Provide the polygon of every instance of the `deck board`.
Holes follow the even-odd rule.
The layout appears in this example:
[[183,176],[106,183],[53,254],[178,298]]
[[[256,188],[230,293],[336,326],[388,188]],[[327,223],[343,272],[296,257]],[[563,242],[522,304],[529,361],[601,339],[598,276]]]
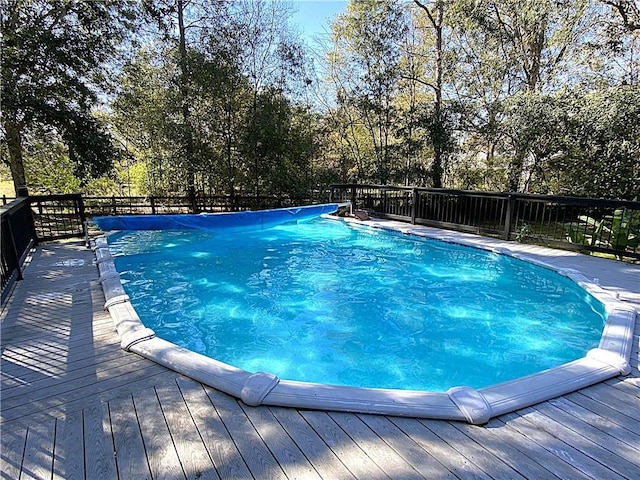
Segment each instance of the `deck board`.
[[312,427],[324,441],[335,453],[356,478],[365,478],[368,474],[373,478],[387,478],[387,476],[369,456],[354,441],[354,440],[345,433],[326,412],[308,411],[301,412],[303,417]]
[[610,469],[587,454],[583,453],[583,447],[581,446],[583,439],[577,436],[562,436],[562,438],[556,437],[554,432],[550,432],[545,429],[543,425],[537,425],[535,415],[530,418],[526,418],[526,414],[522,415],[514,413],[504,415],[505,419],[511,427],[515,428],[529,440],[537,443],[555,456],[554,461],[564,461],[591,478],[622,479],[623,477],[615,473]]
[[47,421],[35,424],[29,427],[27,431],[24,455],[22,461],[20,479],[34,479],[51,478],[53,469],[54,442],[56,422],[55,418]]
[[113,435],[111,427],[111,419],[108,404],[101,402],[93,402],[92,404],[83,409],[84,445],[84,457],[86,468],[86,479],[102,479],[106,480],[117,479],[117,471],[115,449],[113,442]]
[[268,407],[256,407],[256,408],[240,405],[245,414],[250,421],[285,473],[288,478],[297,478],[320,479],[319,475],[315,469],[292,438],[286,432],[271,412]]
[[[0,424],[0,478],[130,479],[141,478],[219,478],[223,479],[270,478],[325,478],[329,479],[436,478],[484,479],[499,478],[640,478],[640,377],[638,369],[640,318],[636,323],[630,376],[615,378],[550,401],[498,417],[481,427],[454,422],[269,407],[248,407],[238,400],[121,349],[111,319],[103,309],[104,301],[92,253],[79,244],[49,244],[37,249],[2,314],[2,342]],[[628,270],[622,275],[597,273],[602,283],[630,278]],[[583,267],[596,259],[571,257],[567,264]],[[629,298],[638,298],[639,284]]]
[[328,448],[321,438],[296,410],[287,408],[275,407],[270,407],[271,412],[308,459],[322,478],[339,478],[345,480],[356,479],[334,452]]
[[218,475],[222,478],[250,478],[251,474],[243,458],[206,393],[201,385],[192,380],[179,378],[177,382],[193,421]]
[[155,390],[177,454],[186,477],[190,479],[200,478],[204,475],[208,478],[219,478],[212,464],[211,460],[178,387],[176,383],[157,387]]
[[152,387],[135,393],[133,399],[135,410],[152,476],[155,479],[167,479],[180,478],[184,473],[156,393],[155,388]]
[[357,415],[339,412],[329,412],[329,415],[375,464],[387,475],[392,478],[396,476],[400,478],[423,478],[418,471],[393,449],[387,444],[379,439],[378,435]]
[[136,414],[132,396],[109,401],[109,410],[114,441],[114,454],[119,478],[125,478],[133,480],[151,478],[151,466],[145,450],[144,442],[141,433],[139,420]]
[[83,411],[74,411],[66,416],[66,418],[56,420],[56,431],[54,449],[53,480],[77,480],[85,478],[84,464],[84,460],[83,456],[75,454],[78,449],[84,450],[83,417]]
[[211,388],[207,387],[206,392],[212,403],[215,407],[232,439],[252,474],[256,478],[267,478],[280,479],[287,478],[282,467],[278,463],[269,449],[265,444],[249,418],[244,413],[237,400]]
[[372,431],[401,457],[406,463],[410,465],[424,478],[437,478],[442,479],[457,477],[427,451],[423,449],[414,441],[396,426],[387,418],[375,415],[360,415],[359,417]]

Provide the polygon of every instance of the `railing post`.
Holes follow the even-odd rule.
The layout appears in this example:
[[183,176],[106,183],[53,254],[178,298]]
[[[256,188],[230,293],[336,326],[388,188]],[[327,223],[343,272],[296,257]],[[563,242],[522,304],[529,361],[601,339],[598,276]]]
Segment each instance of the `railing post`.
[[151,207],[151,211],[154,216],[156,213],[155,201],[155,197],[153,196],[151,196],[150,199]]
[[15,238],[12,230],[10,218],[6,221],[7,227],[11,241],[13,257],[15,261],[15,267],[17,274],[16,280],[19,281],[23,280],[22,269],[20,265],[20,258],[15,241]]
[[117,215],[116,198],[114,194],[112,197],[112,207],[113,215]]
[[351,214],[355,214],[354,213],[357,209],[356,185],[352,185],[351,188]]
[[90,248],[88,229],[85,208],[83,198],[81,194],[78,194],[76,201],[79,215],[86,246]]
[[416,209],[418,198],[418,189],[413,187],[412,192],[412,196],[411,217],[411,224],[415,225],[416,221],[416,217],[417,215]]
[[190,199],[191,206],[191,210],[193,214],[197,214],[198,213],[197,208],[196,196],[195,191],[192,190],[189,195]]
[[507,208],[506,208],[503,237],[504,240],[509,240],[512,220],[512,217],[516,199],[513,194],[509,194],[506,199],[507,203]]
[[334,187],[332,186],[330,186],[329,197],[329,203],[333,203]]

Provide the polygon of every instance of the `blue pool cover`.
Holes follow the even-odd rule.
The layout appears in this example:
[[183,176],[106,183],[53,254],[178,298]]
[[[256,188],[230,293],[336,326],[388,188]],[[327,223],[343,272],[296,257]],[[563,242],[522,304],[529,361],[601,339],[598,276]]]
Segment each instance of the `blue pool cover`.
[[323,204],[317,205],[267,210],[224,213],[183,214],[175,215],[134,215],[94,217],[94,221],[102,231],[121,230],[160,230],[195,229],[236,231],[250,229],[265,229],[289,222],[311,219],[315,217],[337,211],[339,204]]

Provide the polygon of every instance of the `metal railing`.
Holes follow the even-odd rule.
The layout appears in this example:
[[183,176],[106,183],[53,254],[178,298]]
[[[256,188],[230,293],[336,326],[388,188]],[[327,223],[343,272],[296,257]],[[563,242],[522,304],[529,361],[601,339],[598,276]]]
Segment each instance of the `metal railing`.
[[639,239],[640,235],[640,202],[572,197],[419,188],[375,185],[341,184],[331,186],[331,201],[350,201],[355,209],[367,210],[375,216],[413,223],[497,237],[504,239],[585,251],[607,253],[620,257],[640,259]]
[[287,207],[318,203],[350,201],[355,209],[364,209],[376,216],[414,223],[492,236],[505,239],[614,255],[619,258],[640,259],[640,202],[570,197],[564,197],[354,184],[333,185],[328,199],[320,192],[313,197],[295,198],[232,196],[202,197],[83,197],[79,194],[19,197],[2,207],[1,247],[2,301],[3,305],[12,284],[22,276],[21,266],[31,247],[40,242],[68,238],[86,238],[87,219],[99,215],[153,214],[236,211]]
[[328,198],[328,194],[319,193],[313,196],[303,197],[246,196],[181,196],[115,197],[84,197],[85,211],[88,217],[118,215],[153,214],[209,213],[282,208],[319,203],[323,203]]
[[22,266],[31,248],[36,242],[36,235],[30,210],[29,200],[24,197],[15,200],[9,204],[0,207],[1,215],[0,235],[1,239],[0,268],[0,284],[1,288],[0,303],[3,307],[14,283],[22,278]]

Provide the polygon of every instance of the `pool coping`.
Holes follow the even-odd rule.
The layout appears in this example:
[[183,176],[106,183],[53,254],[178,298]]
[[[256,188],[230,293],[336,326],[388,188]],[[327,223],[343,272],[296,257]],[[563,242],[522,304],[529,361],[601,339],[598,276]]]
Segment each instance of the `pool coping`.
[[[484,424],[494,417],[551,399],[617,376],[630,374],[630,360],[637,311],[633,306],[623,302],[614,294],[606,290],[576,269],[558,267],[527,254],[519,245],[467,234],[379,219],[361,221],[350,218],[328,217],[336,220],[403,233],[495,252],[553,270],[574,281],[605,305],[608,315],[599,345],[582,358],[538,373],[479,389],[463,386],[454,387],[445,392],[416,391],[339,386],[284,380],[266,372],[251,373],[179,346],[155,336],[155,332],[143,325],[122,285],[107,243],[107,234],[96,238],[93,247],[106,302],[104,308],[110,313],[124,350],[133,352],[173,370],[240,399],[249,406],[268,405],[320,410],[327,410],[464,421],[473,424]],[[546,249],[556,254],[558,250]]]

